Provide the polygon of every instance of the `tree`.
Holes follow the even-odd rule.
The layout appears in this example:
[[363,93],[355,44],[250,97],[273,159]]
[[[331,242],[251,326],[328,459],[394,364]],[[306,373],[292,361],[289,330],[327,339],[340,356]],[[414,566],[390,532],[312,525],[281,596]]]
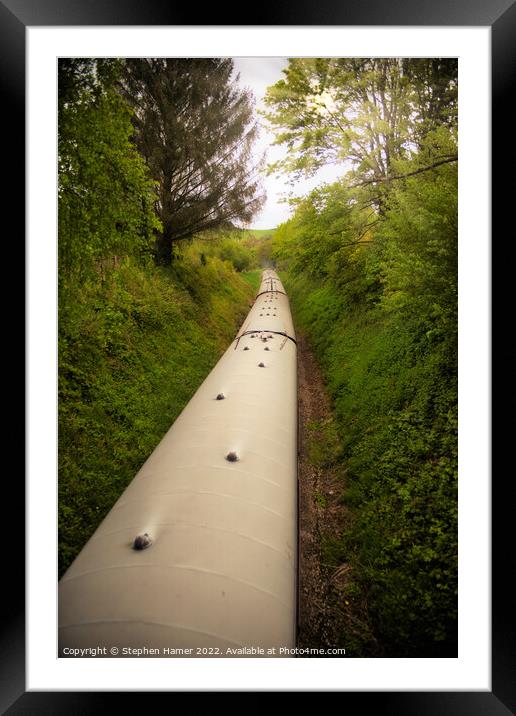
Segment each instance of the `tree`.
[[144,162],[131,142],[132,129],[130,108],[113,86],[121,64],[111,60],[79,59],[60,59],[58,69],[58,108],[59,132],[58,143],[59,263],[61,284],[69,278],[77,281],[94,274],[102,261],[108,258],[132,254],[148,247],[153,239],[153,230],[160,227],[154,213],[155,189]]
[[285,73],[287,78],[278,82],[267,91],[266,102],[274,110],[266,115],[273,126],[287,130],[278,134],[277,143],[286,143],[291,153],[281,166],[288,170],[313,172],[323,165],[347,160],[367,175],[386,176],[392,158],[400,155],[406,135],[407,86],[401,71],[401,62],[396,59],[387,59],[320,58],[316,59],[291,59]]
[[251,149],[257,133],[257,126],[253,119],[253,108],[249,92],[241,89],[232,81],[233,63],[230,59],[163,59],[131,59],[126,61],[123,89],[134,110],[133,120],[136,131],[136,143],[159,187],[157,210],[163,226],[156,245],[156,262],[163,264],[171,263],[173,244],[200,231],[239,221],[249,221],[263,203],[256,166],[252,165]]
[[[362,123],[367,120],[366,104],[342,104],[338,114],[326,97],[325,104],[335,116],[313,107],[322,106],[325,60],[306,63],[322,79],[305,82],[306,95],[303,101],[302,72],[281,85],[276,119],[287,131],[277,139],[291,145],[283,170],[301,173],[339,156],[349,136],[355,169],[334,184],[320,186],[296,201],[294,214],[274,233],[273,254],[286,274],[285,281],[301,327],[318,353],[335,409],[334,421],[342,443],[342,501],[346,506],[347,524],[341,535],[332,535],[332,561],[346,570],[345,592],[350,610],[359,605],[360,620],[351,615],[339,638],[361,656],[456,656],[457,604],[457,176],[456,97],[455,64],[436,60],[422,60],[404,68],[403,102],[409,111],[387,127],[378,118],[384,111],[380,89],[376,108],[372,102],[370,128]],[[378,161],[360,165],[357,154],[370,146],[364,140],[373,129],[378,134],[375,146],[380,152]],[[342,97],[371,91],[373,78],[365,61],[366,75],[357,88],[345,87]],[[381,213],[369,202],[381,192]],[[296,125],[294,108],[297,104],[305,114]],[[394,95],[386,92],[385,106],[390,109]],[[340,95],[335,88],[332,101]]]
[[[297,177],[304,174],[312,174],[325,164],[349,162],[356,183],[377,185],[377,193],[382,193],[382,183],[394,177],[393,167],[397,161],[409,159],[417,149],[422,137],[429,131],[443,124],[444,117],[451,126],[456,116],[456,60],[423,59],[405,60],[398,58],[298,58],[290,60],[284,78],[268,89],[265,102],[272,110],[264,114],[277,132],[276,144],[286,144],[288,155],[271,167],[271,171],[283,171]],[[456,161],[454,154],[440,159]]]
[[404,74],[410,82],[414,95],[414,106],[417,112],[416,118],[417,126],[415,133],[419,143],[424,140],[426,133],[441,126],[456,129],[457,123],[458,95],[458,64],[455,58],[406,58],[402,61]]

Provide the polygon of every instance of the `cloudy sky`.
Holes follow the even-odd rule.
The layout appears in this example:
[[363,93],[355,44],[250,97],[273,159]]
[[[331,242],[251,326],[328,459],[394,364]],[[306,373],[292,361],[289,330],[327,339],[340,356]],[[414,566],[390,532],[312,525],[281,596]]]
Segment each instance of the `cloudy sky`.
[[[263,183],[267,193],[267,201],[260,213],[255,218],[252,223],[252,228],[261,229],[268,229],[273,228],[289,218],[290,209],[287,204],[281,203],[281,199],[292,193],[296,196],[304,195],[317,185],[325,181],[334,181],[344,168],[329,167],[322,170],[312,179],[298,182],[293,190],[286,182],[286,177],[282,175],[264,176]],[[288,59],[280,57],[233,57],[236,72],[240,73],[240,84],[252,90],[256,100],[256,109],[265,109],[263,100],[267,87],[273,84],[284,77],[282,71],[288,64]],[[267,128],[267,124],[263,117],[258,117],[258,121],[261,128],[260,137],[256,144],[255,152],[258,158],[266,151],[266,161],[270,163],[284,156],[285,147],[271,147],[275,137]]]

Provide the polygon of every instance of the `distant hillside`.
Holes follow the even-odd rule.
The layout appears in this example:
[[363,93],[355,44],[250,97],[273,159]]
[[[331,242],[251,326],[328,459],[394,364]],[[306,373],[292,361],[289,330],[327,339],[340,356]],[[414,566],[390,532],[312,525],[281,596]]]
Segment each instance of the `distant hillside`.
[[241,231],[247,234],[252,235],[253,235],[257,237],[268,235],[273,235],[276,230],[276,226],[275,228],[267,229],[244,229]]

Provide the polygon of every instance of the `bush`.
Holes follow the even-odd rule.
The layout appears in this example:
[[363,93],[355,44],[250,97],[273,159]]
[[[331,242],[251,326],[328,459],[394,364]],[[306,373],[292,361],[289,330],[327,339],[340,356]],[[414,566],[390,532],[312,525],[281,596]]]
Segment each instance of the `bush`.
[[224,262],[214,258],[205,268],[186,259],[168,269],[145,268],[127,260],[110,272],[104,284],[86,283],[60,295],[59,326],[59,575],[63,573],[173,422],[231,341],[248,308],[250,289]]

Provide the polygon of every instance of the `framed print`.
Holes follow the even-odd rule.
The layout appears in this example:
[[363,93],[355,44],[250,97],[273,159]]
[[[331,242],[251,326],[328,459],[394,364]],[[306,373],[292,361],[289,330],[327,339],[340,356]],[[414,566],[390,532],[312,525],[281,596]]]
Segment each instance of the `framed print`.
[[[2,628],[1,707],[6,713],[93,713],[113,701],[112,692],[126,692],[132,700],[167,691],[340,691],[348,708],[353,701],[394,714],[507,714],[516,711],[513,611],[508,575],[512,573],[511,503],[500,467],[491,475],[491,449],[496,446],[500,457],[510,444],[511,419],[490,424],[492,398],[508,397],[514,381],[508,337],[511,324],[502,317],[510,299],[510,234],[506,230],[502,262],[500,225],[510,211],[510,182],[501,179],[501,165],[510,166],[512,148],[508,103],[515,58],[513,35],[516,12],[510,0],[482,3],[371,2],[349,8],[328,0],[309,8],[280,7],[257,12],[252,24],[239,27],[208,8],[202,25],[190,23],[190,14],[157,2],[93,3],[23,0],[0,0],[0,27],[4,71],[2,81],[8,144],[16,148],[16,162],[10,162],[7,207],[16,207],[18,216],[26,215],[27,340],[27,481],[17,476],[9,481],[9,534],[19,534],[24,519],[27,561],[24,565],[23,539],[7,540],[8,592]],[[57,426],[53,425],[56,387],[57,155],[58,58],[241,58],[269,58],[294,58],[389,57],[458,58],[459,122],[459,651],[391,653],[387,651],[365,652],[364,658],[218,659],[64,659],[56,653],[57,493],[52,470],[56,465]],[[497,350],[490,356],[491,329],[499,325]],[[490,262],[498,256],[498,274],[490,285]],[[489,375],[497,366],[500,370],[491,390]],[[123,234],[124,217],[112,218]],[[450,152],[436,164],[456,161]],[[202,252],[200,260],[204,267],[211,256]],[[100,68],[92,69],[93,85]],[[93,270],[103,272],[100,259]],[[21,197],[26,183],[26,205]],[[489,92],[494,106],[490,116]],[[115,180],[110,195],[116,197]]]

